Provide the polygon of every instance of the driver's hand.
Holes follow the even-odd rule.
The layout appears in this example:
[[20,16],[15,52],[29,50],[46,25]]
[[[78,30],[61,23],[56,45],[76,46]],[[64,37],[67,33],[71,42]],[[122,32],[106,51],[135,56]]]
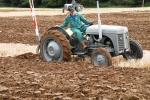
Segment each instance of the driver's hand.
[[59,27],[59,25],[55,25],[54,27]]
[[95,23],[95,21],[92,21],[92,25],[96,24]]
[[89,24],[89,25],[93,25],[94,23],[92,20]]

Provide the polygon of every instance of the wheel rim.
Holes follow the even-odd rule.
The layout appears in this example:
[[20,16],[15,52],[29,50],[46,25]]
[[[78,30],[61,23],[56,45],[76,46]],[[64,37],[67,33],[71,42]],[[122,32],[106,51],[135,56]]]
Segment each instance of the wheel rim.
[[55,38],[49,37],[48,39],[47,37],[43,43],[43,48],[42,46],[44,56],[46,61],[51,61],[56,60],[60,61],[61,60],[62,50],[61,52],[61,47],[59,43]]
[[81,7],[80,6],[77,8],[79,12],[80,10],[81,12]]
[[105,57],[102,53],[98,52],[93,55],[93,59],[92,59],[94,63],[94,65],[107,65],[106,61],[107,63],[107,61]]
[[137,49],[134,45],[130,45],[131,50],[132,51],[127,53],[124,55],[128,56],[128,59],[132,59],[137,58],[138,54]]

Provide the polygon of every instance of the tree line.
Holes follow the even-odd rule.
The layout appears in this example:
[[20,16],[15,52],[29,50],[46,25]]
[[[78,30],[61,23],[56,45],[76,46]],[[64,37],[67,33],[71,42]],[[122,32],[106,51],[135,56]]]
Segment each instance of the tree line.
[[[100,6],[101,7],[121,6],[128,7],[126,6],[131,7],[136,7],[141,6],[142,2],[144,1],[145,6],[150,6],[150,0],[99,0]],[[34,0],[34,3],[35,7],[41,7],[52,8],[56,8],[63,7],[63,5],[67,3],[71,3],[72,0]],[[29,0],[0,0],[0,6],[3,7],[29,7]],[[96,1],[98,0],[76,0],[76,2],[81,4],[85,6],[83,7],[96,7]]]

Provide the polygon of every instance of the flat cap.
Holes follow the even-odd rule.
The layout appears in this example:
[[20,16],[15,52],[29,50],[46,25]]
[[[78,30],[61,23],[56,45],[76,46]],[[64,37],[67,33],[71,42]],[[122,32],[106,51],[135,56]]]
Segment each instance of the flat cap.
[[74,7],[70,6],[68,9],[68,11],[73,12],[75,11]]

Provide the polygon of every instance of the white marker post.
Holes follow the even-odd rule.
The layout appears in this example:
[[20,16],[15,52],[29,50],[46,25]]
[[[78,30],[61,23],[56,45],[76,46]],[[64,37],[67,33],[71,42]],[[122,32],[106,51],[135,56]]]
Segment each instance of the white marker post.
[[40,42],[40,38],[37,24],[35,11],[34,7],[34,3],[33,0],[32,1],[31,3],[31,0],[29,0],[30,10],[32,14],[33,21],[36,34],[36,36],[38,44],[36,51],[37,55],[39,51]]
[[103,39],[102,38],[102,34],[101,23],[100,16],[99,5],[99,1],[97,0],[97,4],[98,16],[98,26],[99,36],[99,40]]
[[144,0],[142,2],[142,7],[144,7]]

